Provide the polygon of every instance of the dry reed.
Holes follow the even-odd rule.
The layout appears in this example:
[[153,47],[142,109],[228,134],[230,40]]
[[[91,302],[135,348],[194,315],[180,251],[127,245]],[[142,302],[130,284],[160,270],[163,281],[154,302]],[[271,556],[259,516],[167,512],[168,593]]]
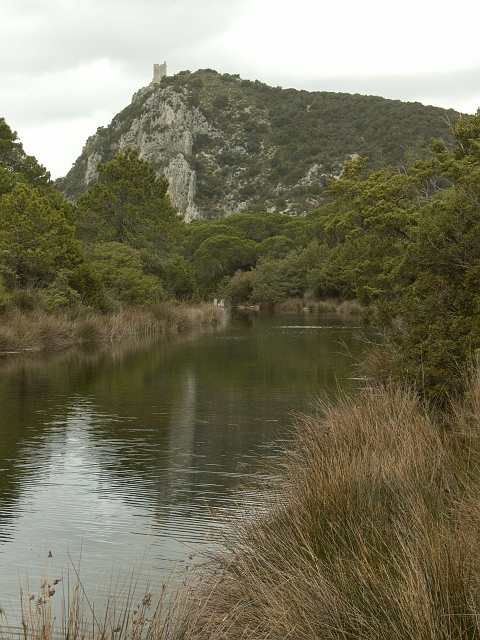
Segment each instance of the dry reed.
[[365,309],[357,300],[348,300],[342,301],[334,299],[320,300],[316,300],[297,298],[291,298],[283,302],[275,304],[275,311],[279,313],[303,313],[328,314],[351,315],[359,315],[365,313]]
[[34,594],[28,586],[26,591],[20,590],[21,610],[19,619],[13,627],[8,625],[5,611],[0,606],[0,639],[5,640],[152,640],[172,638],[190,638],[199,614],[186,597],[188,590],[186,578],[187,572],[175,579],[171,578],[155,592],[149,580],[140,592],[138,585],[142,569],[135,571],[121,584],[106,585],[107,591],[102,605],[94,601],[98,594],[87,594],[75,569],[76,579],[71,581],[69,575],[52,580],[45,578]]
[[277,481],[259,495],[260,509],[241,514],[226,534],[223,553],[215,559],[196,598],[205,605],[195,629],[194,638],[252,639],[317,639],[412,640],[471,639],[480,637],[480,552],[478,543],[480,530],[479,482],[480,478],[480,380],[475,379],[468,404],[457,405],[444,423],[430,417],[411,392],[383,388],[367,389],[354,398],[346,398],[336,404],[321,402],[316,416],[299,416],[296,421],[295,444],[276,469]]
[[151,308],[124,308],[114,313],[104,314],[82,308],[67,312],[50,313],[39,310],[29,312],[16,309],[7,312],[0,318],[0,352],[37,351],[64,349],[83,342],[95,342],[113,340],[134,336],[194,329],[207,326],[226,326],[227,314],[224,308],[205,303],[195,306],[161,303]]

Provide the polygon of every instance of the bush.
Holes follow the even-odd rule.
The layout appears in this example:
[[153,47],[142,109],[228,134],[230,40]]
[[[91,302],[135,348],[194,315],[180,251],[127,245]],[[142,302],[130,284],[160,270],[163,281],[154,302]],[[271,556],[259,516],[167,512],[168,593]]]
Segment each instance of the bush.
[[181,300],[185,300],[191,297],[194,293],[195,287],[195,283],[193,275],[182,256],[177,255],[171,257],[161,269],[162,278],[166,291],[172,296]]
[[221,294],[225,297],[230,298],[233,304],[237,304],[241,302],[245,302],[250,299],[252,292],[252,283],[254,275],[254,271],[247,271],[237,270],[231,278],[226,280],[226,281],[221,289]]
[[91,264],[100,277],[107,292],[117,301],[128,304],[136,304],[145,305],[152,304],[163,297],[163,291],[162,284],[156,276],[143,274],[142,261],[139,252],[124,244],[115,242],[91,245],[88,253]]
[[7,290],[4,284],[3,280],[4,279],[0,277],[0,311],[4,310],[6,308],[10,305],[12,301],[12,297],[11,295]]
[[67,308],[80,301],[80,296],[78,292],[70,286],[69,281],[71,274],[68,270],[60,270],[52,284],[50,284],[43,294],[43,307],[48,311],[58,311],[56,310]]
[[289,297],[294,297],[301,296],[305,289],[305,283],[304,274],[302,270],[297,252],[292,251],[282,260],[278,260],[267,258],[259,260],[252,276],[252,292],[251,299],[256,302],[276,303],[284,301]]

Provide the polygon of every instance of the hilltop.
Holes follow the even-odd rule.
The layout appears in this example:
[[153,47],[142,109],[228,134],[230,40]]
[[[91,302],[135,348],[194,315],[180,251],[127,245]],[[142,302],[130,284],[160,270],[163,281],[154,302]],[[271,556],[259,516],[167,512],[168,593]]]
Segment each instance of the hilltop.
[[187,221],[202,218],[212,219],[239,212],[273,211],[294,214],[303,214],[322,205],[326,178],[340,176],[344,161],[356,155],[369,156],[368,168],[376,169],[388,164],[405,167],[425,152],[432,138],[441,138],[449,145],[452,141],[449,128],[460,116],[456,111],[370,96],[271,87],[261,82],[242,79],[237,75],[221,74],[208,68],[194,72],[184,71],[143,88],[134,95],[130,104],[114,117],[110,125],[100,128],[87,141],[80,155],[67,175],[57,181],[57,186],[73,201],[98,180],[97,163],[109,161],[117,152],[130,147],[138,148],[140,156],[148,160],[160,175],[169,179],[169,195]]

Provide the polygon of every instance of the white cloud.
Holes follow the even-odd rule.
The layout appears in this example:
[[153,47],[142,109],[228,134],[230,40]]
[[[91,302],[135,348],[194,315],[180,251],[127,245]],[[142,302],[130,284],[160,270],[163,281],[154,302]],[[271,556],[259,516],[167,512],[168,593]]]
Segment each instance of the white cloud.
[[480,105],[480,57],[477,51],[480,4],[461,0],[455,3],[424,0],[338,1],[313,0],[139,0],[0,0],[0,114],[18,131],[27,151],[36,155],[55,176],[65,173],[78,155],[86,138],[128,104],[133,93],[151,81],[153,63],[167,60],[169,73],[208,67],[277,85],[308,89],[373,94],[396,99],[416,101],[472,112]]
[[145,64],[145,58],[152,61],[152,55],[173,52],[187,43],[192,48],[209,37],[226,29],[238,16],[239,12],[246,11],[253,0],[208,0],[207,4],[189,0],[80,0],[2,0],[2,20],[0,24],[0,68],[32,75],[69,67],[103,58],[120,61],[138,72]]
[[22,143],[27,153],[34,154],[40,163],[44,165],[51,173],[54,178],[65,175],[81,152],[87,138],[95,132],[100,123],[108,124],[115,113],[95,112],[91,118],[71,118],[63,120],[52,120],[39,125],[25,125],[19,133]]
[[[478,57],[478,30],[480,11],[477,4],[469,3],[473,12],[466,21],[462,2],[458,2],[452,12],[452,3],[439,1],[434,4],[427,2],[364,1],[322,2],[315,0],[299,0],[295,2],[280,0],[264,0],[217,39],[215,48],[226,52],[231,57],[239,57],[243,54],[256,61],[259,69],[268,68],[273,62],[288,72],[298,71],[330,77],[345,74],[375,75],[381,73],[418,73],[434,70],[453,70]],[[461,22],[461,35],[456,29]]]

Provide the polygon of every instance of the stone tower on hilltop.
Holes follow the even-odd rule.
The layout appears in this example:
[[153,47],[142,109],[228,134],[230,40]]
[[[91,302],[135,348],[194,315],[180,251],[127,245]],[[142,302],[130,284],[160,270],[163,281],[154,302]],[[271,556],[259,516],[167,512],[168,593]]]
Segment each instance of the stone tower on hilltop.
[[165,61],[163,64],[154,64],[154,74],[152,82],[152,84],[156,84],[160,82],[162,78],[166,76],[167,74],[167,66]]

